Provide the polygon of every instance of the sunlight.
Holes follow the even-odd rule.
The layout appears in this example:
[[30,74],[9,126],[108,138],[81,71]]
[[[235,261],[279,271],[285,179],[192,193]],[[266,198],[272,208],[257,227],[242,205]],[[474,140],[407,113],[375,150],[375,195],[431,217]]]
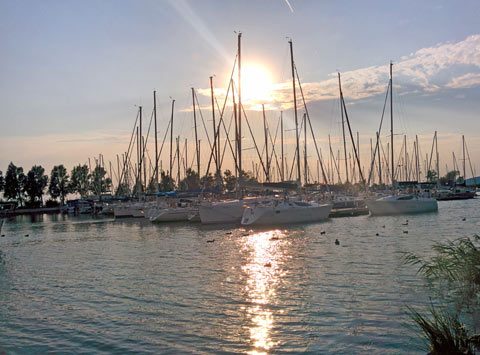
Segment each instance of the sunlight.
[[258,64],[245,64],[242,68],[242,97],[244,101],[253,104],[267,103],[271,101],[274,85],[272,77],[268,69]]

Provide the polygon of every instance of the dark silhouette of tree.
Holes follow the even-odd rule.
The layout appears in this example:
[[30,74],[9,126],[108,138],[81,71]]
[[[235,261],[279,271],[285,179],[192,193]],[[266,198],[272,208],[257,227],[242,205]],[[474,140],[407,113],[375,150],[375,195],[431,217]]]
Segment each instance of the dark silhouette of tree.
[[4,179],[2,171],[0,171],[0,192],[3,191],[5,183],[5,179]]
[[445,176],[440,178],[440,181],[441,185],[454,186],[458,176],[460,175],[460,172],[455,170],[451,171],[449,171]]
[[186,172],[186,177],[180,181],[179,188],[181,190],[195,190],[200,188],[200,179],[198,173],[194,171],[190,168],[188,168]]
[[96,166],[91,176],[90,187],[90,191],[94,193],[101,199],[101,194],[110,191],[111,183],[112,183],[110,178],[106,177],[107,173],[105,169],[100,166]]
[[59,166],[54,166],[51,172],[50,181],[48,190],[50,195],[54,200],[60,197],[61,205],[63,206],[65,202],[65,197],[70,191],[70,181],[69,176],[66,169],[63,165],[57,165]]
[[166,173],[162,171],[161,173],[160,190],[164,192],[166,192],[171,191],[175,189],[175,181]]
[[427,175],[427,181],[431,182],[435,182],[438,178],[437,172],[433,170],[428,170]]
[[130,189],[127,183],[122,183],[120,184],[119,184],[115,193],[116,196],[122,197],[126,197],[130,195]]
[[32,207],[37,207],[41,206],[43,194],[48,182],[48,176],[44,175],[45,170],[43,167],[34,165],[27,174],[24,185],[24,190],[29,198],[29,205]]
[[90,183],[91,177],[88,171],[89,170],[87,165],[78,165],[72,169],[71,176],[71,191],[79,194],[82,198],[86,198],[89,190]]
[[4,197],[10,200],[17,200],[23,206],[24,194],[24,190],[25,176],[23,172],[23,167],[17,167],[11,162],[8,167],[6,172],[5,179],[4,193]]
[[200,183],[202,187],[203,188],[213,188],[216,184],[216,180],[212,174],[210,173],[209,173],[205,175],[200,179]]
[[237,183],[237,179],[228,168],[226,171],[225,169],[224,176],[225,186],[228,191],[233,191],[236,187]]

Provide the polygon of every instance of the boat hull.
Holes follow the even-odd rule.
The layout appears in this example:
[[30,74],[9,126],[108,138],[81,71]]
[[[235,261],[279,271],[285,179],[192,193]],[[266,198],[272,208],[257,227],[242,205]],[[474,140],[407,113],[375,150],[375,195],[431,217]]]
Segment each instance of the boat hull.
[[188,221],[190,216],[196,212],[194,209],[188,208],[180,208],[178,209],[165,209],[158,212],[157,214],[150,217],[150,221],[154,223],[171,222]]
[[438,202],[434,199],[413,199],[411,200],[399,200],[389,201],[379,200],[367,201],[367,205],[371,215],[377,215],[375,216],[386,215],[394,215],[411,214],[420,213],[433,212],[438,210]]
[[300,223],[305,223],[316,222],[328,219],[332,206],[331,204],[323,205],[318,205],[314,207],[303,207],[289,208],[281,204],[277,206],[258,206],[246,208],[242,217],[242,225],[276,225]]
[[237,200],[233,201],[223,202],[200,205],[199,210],[200,219],[202,224],[235,224],[240,223],[242,218],[243,212],[245,208],[245,203],[241,200]]

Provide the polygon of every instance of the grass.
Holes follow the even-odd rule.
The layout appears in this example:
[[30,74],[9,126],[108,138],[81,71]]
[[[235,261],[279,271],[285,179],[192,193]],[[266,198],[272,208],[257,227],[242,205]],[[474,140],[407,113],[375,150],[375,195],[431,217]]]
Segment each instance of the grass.
[[417,311],[411,307],[407,307],[408,311],[407,313],[416,324],[418,328],[420,328],[430,350],[430,354],[475,354],[475,349],[480,350],[480,334],[471,335],[464,324],[460,320],[458,315],[453,315],[444,310],[438,310],[431,304],[429,311],[431,316],[427,317],[422,315]]

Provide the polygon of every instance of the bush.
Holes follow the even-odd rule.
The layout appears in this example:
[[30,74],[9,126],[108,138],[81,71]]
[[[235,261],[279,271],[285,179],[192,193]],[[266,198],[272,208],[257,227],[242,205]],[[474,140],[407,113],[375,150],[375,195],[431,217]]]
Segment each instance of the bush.
[[50,208],[59,207],[60,205],[60,203],[58,201],[50,199],[45,202],[45,207]]

